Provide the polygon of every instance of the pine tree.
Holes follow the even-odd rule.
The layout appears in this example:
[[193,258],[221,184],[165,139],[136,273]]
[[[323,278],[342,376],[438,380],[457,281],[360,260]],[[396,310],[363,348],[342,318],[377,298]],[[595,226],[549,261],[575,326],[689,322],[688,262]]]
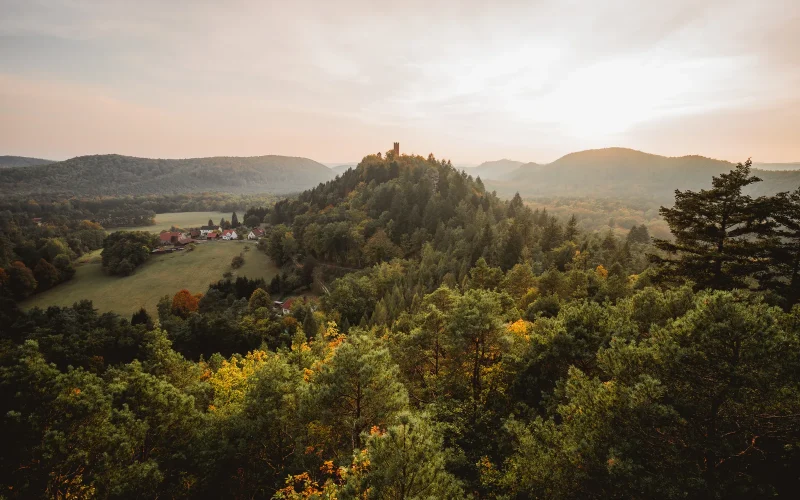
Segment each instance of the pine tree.
[[239,226],[238,216],[237,216],[236,212],[233,212],[231,220],[231,227],[234,228],[238,228]]
[[577,226],[577,217],[573,214],[570,218],[567,224],[564,235],[565,240],[570,241],[575,241],[579,233]]
[[728,173],[713,177],[711,189],[697,192],[676,190],[674,208],[661,207],[660,212],[668,224],[675,238],[675,242],[657,239],[654,245],[674,258],[650,257],[660,267],[655,278],[664,282],[680,278],[694,281],[698,289],[708,288],[721,289],[748,288],[747,277],[757,275],[767,263],[760,258],[762,243],[755,239],[757,229],[753,223],[757,211],[751,196],[742,194],[742,188],[762,180],[750,174],[751,161],[747,160]]
[[135,325],[142,324],[146,325],[148,329],[153,328],[153,323],[152,319],[147,311],[143,306],[137,312],[132,315],[131,321],[131,325]]
[[352,450],[361,446],[364,432],[376,425],[384,425],[399,412],[407,407],[408,395],[399,377],[399,371],[387,348],[370,334],[353,328],[344,342],[335,349],[332,357],[321,366],[321,371],[315,376],[312,391],[312,399],[321,413],[320,417],[323,423],[330,426],[341,449]]
[[760,226],[761,239],[765,244],[771,267],[762,277],[762,287],[777,291],[787,299],[787,306],[791,306],[800,300],[800,188],[791,193],[780,193],[773,198],[763,198],[758,200],[760,213],[763,217],[763,222]]
[[370,464],[364,471],[356,470],[354,474],[349,474],[343,492],[343,498],[370,498],[403,499],[425,498],[448,499],[464,498],[464,494],[458,481],[446,469],[446,456],[443,449],[442,440],[426,417],[403,413],[396,418],[396,422],[383,432],[376,430],[370,433],[366,443],[366,455]]

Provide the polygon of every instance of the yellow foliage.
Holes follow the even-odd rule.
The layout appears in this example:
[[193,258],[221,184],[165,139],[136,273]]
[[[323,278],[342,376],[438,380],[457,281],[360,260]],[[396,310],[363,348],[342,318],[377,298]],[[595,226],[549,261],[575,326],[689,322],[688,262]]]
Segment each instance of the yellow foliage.
[[507,328],[508,332],[516,336],[529,340],[530,337],[528,332],[531,324],[523,319],[520,319],[508,325]]
[[596,275],[600,278],[604,279],[608,277],[608,272],[605,267],[601,264],[600,266],[599,264],[595,270]]
[[223,361],[220,367],[209,379],[209,383],[214,391],[214,411],[223,414],[228,414],[234,411],[243,402],[244,397],[252,382],[252,376],[267,360],[271,353],[258,350],[249,353],[242,359],[235,357]]

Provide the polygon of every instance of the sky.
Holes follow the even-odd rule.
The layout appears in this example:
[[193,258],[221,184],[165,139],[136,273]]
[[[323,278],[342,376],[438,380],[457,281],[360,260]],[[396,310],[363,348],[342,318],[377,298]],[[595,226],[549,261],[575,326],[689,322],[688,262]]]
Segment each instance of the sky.
[[401,142],[401,151],[452,159],[458,165],[505,158],[544,163],[576,150],[621,146],[669,156],[696,154],[733,161],[784,162],[800,160],[800,0],[495,1],[398,0],[277,1],[137,0],[0,0],[0,154],[62,159],[80,155],[109,153],[166,158],[278,154],[308,157],[325,163],[352,162]]

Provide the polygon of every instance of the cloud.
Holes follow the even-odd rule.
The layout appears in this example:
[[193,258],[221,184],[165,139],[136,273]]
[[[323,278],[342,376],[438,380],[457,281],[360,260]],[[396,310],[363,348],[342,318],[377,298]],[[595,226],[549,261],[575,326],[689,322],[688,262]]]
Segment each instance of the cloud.
[[[796,109],[800,79],[800,32],[793,27],[800,18],[800,5],[790,0],[637,1],[410,1],[389,3],[355,0],[335,2],[177,1],[2,0],[4,15],[0,20],[0,47],[6,86],[23,81],[37,92],[15,96],[15,120],[18,124],[13,141],[5,137],[1,147],[90,152],[119,150],[167,156],[198,155],[214,150],[234,154],[273,153],[275,148],[323,160],[358,158],[395,140],[416,143],[421,150],[472,162],[507,156],[539,161],[587,146],[629,145],[661,152],[686,144],[686,153],[704,153],[701,140],[718,145],[723,121],[731,115],[762,117],[765,110]],[[130,124],[157,120],[158,137],[145,140],[146,133],[131,128],[122,138],[100,129],[57,147],[52,145],[76,123],[110,123],[118,119]],[[760,122],[776,138],[753,145],[755,155],[768,147],[773,160],[800,159],[798,134],[776,129],[786,121]],[[36,121],[47,106],[59,109],[90,108],[90,119],[62,111],[57,120]],[[669,123],[706,123],[697,140],[688,141]]]

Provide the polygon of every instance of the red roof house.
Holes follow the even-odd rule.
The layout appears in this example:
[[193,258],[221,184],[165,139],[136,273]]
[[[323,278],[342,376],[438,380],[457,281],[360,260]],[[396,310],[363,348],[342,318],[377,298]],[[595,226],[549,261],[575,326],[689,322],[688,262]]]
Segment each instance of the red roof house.
[[171,244],[177,242],[180,237],[182,236],[181,233],[177,232],[164,231],[159,234],[160,241],[162,245]]

